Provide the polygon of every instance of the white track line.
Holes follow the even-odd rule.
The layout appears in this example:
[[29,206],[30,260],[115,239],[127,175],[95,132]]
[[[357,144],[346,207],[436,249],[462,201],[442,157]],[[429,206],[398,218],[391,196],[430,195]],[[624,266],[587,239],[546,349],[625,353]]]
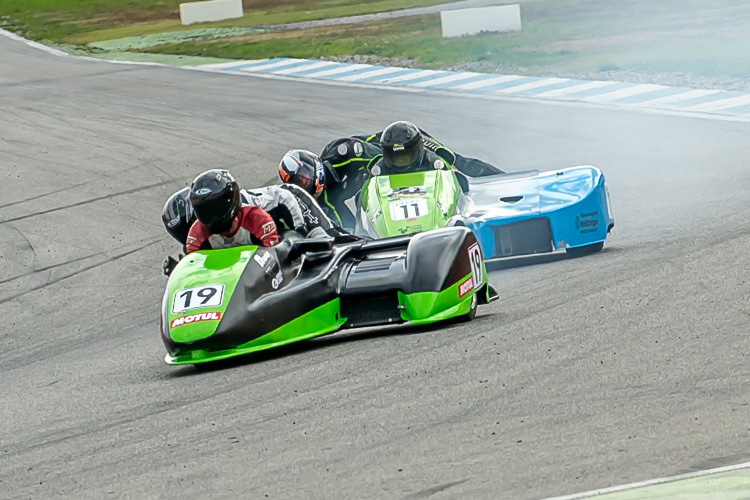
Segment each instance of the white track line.
[[361,79],[368,78],[376,76],[385,76],[389,74],[400,72],[405,70],[409,68],[395,67],[388,67],[386,68],[381,68],[371,71],[363,72],[358,74],[340,78],[336,79],[336,81],[343,82],[354,82]]
[[[242,61],[233,61],[229,62],[205,65],[206,68],[217,69],[229,69],[235,66],[239,66],[244,65]],[[259,64],[263,62],[267,62],[272,59],[267,58],[252,61]],[[244,63],[245,65],[249,63]]]
[[379,84],[387,84],[410,80],[441,73],[442,72],[431,70],[420,70],[422,71],[417,71],[403,75],[378,81]]
[[582,82],[581,84],[545,92],[536,95],[536,97],[553,98],[584,91],[604,87],[621,82],[609,81],[590,81],[588,82]]
[[545,78],[539,81],[531,82],[494,91],[496,93],[515,93],[556,84],[557,83],[561,83],[571,81],[570,79],[562,78],[551,77],[549,78]]
[[[270,62],[266,64],[258,65],[245,68],[241,68],[233,69],[229,68],[230,71],[255,72],[261,70],[265,70],[284,66],[286,65],[306,61],[303,59],[285,59],[283,60],[274,62]],[[242,66],[239,63],[238,66]]]
[[556,497],[551,497],[544,500],[575,500],[613,493],[625,491],[643,487],[661,484],[700,477],[715,474],[737,470],[746,468],[750,468],[750,462],[739,464],[678,475],[637,482],[606,488],[568,495]]
[[589,102],[604,102],[633,96],[658,90],[669,88],[669,87],[663,85],[649,84],[643,84],[641,85],[635,85],[635,86],[617,90],[603,94],[589,97],[583,99]]
[[[309,64],[302,65],[293,67],[293,68],[282,69],[272,72],[275,74],[281,74],[286,75],[309,70],[318,69],[330,68],[333,63],[328,61],[322,61],[318,62],[312,62]],[[248,68],[244,71],[252,71],[256,68]],[[300,76],[306,76],[305,74]]]
[[306,75],[300,75],[308,78],[312,78],[327,77],[329,76],[365,68],[371,66],[367,64],[353,64],[351,65],[342,65],[332,69],[325,69],[321,71],[317,71]]
[[644,107],[659,106],[679,102],[679,101],[692,99],[714,94],[721,92],[720,90],[699,90],[691,90],[676,94],[638,103],[631,104],[632,107]]
[[445,76],[430,80],[419,82],[413,84],[414,87],[426,87],[463,80],[474,77],[480,74],[477,73],[463,72]]
[[738,107],[750,104],[750,95],[744,95],[742,96],[732,97],[711,102],[698,104],[683,109],[688,111],[698,111],[709,112]]
[[457,86],[452,88],[452,90],[471,90],[502,83],[518,80],[526,77],[515,75],[503,75],[495,78],[491,78],[484,80],[469,83],[462,85]]

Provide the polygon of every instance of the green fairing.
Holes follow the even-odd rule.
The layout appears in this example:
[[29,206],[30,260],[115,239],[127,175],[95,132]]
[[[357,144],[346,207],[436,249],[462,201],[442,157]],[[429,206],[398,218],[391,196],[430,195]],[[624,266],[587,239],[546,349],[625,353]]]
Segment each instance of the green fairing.
[[[410,294],[405,294],[399,290],[398,295],[399,302],[403,307],[401,314],[402,319],[413,324],[426,324],[461,316],[469,313],[472,305],[472,297],[486,284],[486,280],[459,299],[459,286],[467,281],[472,276],[469,274],[448,288],[439,292],[421,292]],[[484,287],[485,293],[488,293]]]
[[[165,329],[177,318],[208,312],[219,312],[223,316],[238,281],[246,265],[257,249],[257,246],[246,246],[225,249],[221,250],[199,251],[189,254],[180,261],[171,274],[169,280],[163,302],[164,312],[163,317],[168,318]],[[183,312],[173,313],[171,308],[175,293],[181,290],[211,284],[224,284],[223,300],[220,306],[194,308]],[[170,337],[177,342],[185,343],[206,338],[212,335],[218,326],[219,321],[210,320],[183,324],[169,330]]]
[[[386,176],[376,176],[369,179],[362,188],[362,206],[367,215],[368,221],[379,237],[388,237],[415,233],[445,227],[454,213],[460,189],[455,173],[451,170],[430,171]],[[419,193],[397,192],[410,187],[423,187],[425,192]],[[427,209],[427,213],[415,212],[416,202],[423,199],[421,207]],[[396,205],[400,202],[414,202],[415,204],[405,209]],[[394,220],[393,214],[402,214],[401,210],[406,210],[400,220]],[[390,209],[394,204],[394,212]]]
[[219,360],[272,348],[326,334],[337,330],[345,323],[345,318],[341,318],[339,314],[340,308],[339,299],[337,298],[291,321],[269,333],[235,348],[212,352],[203,350],[197,350],[182,356],[172,357],[168,354],[165,359],[168,364],[194,364]]

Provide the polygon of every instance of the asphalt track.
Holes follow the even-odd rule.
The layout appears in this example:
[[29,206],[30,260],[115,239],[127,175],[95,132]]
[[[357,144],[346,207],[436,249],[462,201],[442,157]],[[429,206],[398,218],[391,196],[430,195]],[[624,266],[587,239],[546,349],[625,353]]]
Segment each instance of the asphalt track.
[[[489,498],[536,499],[742,462],[750,460],[749,332],[750,302],[750,176],[748,172],[748,123],[447,95],[332,86],[57,57],[0,36],[0,317],[0,371],[4,390],[0,414],[0,498],[185,498]],[[269,355],[251,357],[208,373],[164,364],[157,316],[165,279],[159,272],[163,257],[177,248],[165,235],[158,216],[165,198],[206,167],[229,167],[247,186],[271,180],[279,157],[292,145],[317,150],[331,137],[379,129],[397,118],[411,119],[462,153],[481,157],[513,170],[597,164],[608,174],[617,226],[603,253],[575,260],[553,258],[493,265],[490,279],[502,296],[467,327],[380,329],[330,336]]]

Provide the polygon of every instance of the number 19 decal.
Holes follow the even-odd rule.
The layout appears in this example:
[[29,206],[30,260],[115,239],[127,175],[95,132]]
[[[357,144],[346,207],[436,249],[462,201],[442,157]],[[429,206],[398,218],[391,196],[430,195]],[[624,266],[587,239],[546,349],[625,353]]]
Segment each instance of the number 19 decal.
[[483,284],[484,277],[483,275],[484,271],[481,250],[477,242],[469,247],[468,252],[475,289],[479,289]]
[[224,284],[213,284],[179,290],[174,295],[172,303],[172,313],[176,313],[185,311],[196,308],[207,307],[217,307],[222,305],[224,288]]

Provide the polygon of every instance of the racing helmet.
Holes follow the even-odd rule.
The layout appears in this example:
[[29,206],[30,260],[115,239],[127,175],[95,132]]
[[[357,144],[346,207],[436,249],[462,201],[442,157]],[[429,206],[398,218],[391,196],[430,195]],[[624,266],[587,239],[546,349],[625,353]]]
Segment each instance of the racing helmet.
[[318,197],[322,192],[325,186],[324,168],[322,162],[318,156],[310,151],[302,150],[290,150],[283,157],[279,165],[279,175],[282,182],[296,185],[305,190],[314,197]]
[[189,198],[190,188],[186,187],[170,196],[163,208],[162,216],[162,220],[166,230],[172,237],[185,246],[188,233],[196,218]]
[[424,155],[424,147],[422,134],[418,128],[412,123],[407,121],[398,121],[391,124],[383,131],[380,142],[383,152],[383,161],[386,167],[396,170],[407,170],[418,165],[422,162]]
[[231,174],[227,170],[213,169],[204,172],[197,176],[191,185],[189,198],[196,216],[199,221],[206,225],[211,233],[217,234],[230,230],[233,221],[239,212],[241,206],[239,185]]

